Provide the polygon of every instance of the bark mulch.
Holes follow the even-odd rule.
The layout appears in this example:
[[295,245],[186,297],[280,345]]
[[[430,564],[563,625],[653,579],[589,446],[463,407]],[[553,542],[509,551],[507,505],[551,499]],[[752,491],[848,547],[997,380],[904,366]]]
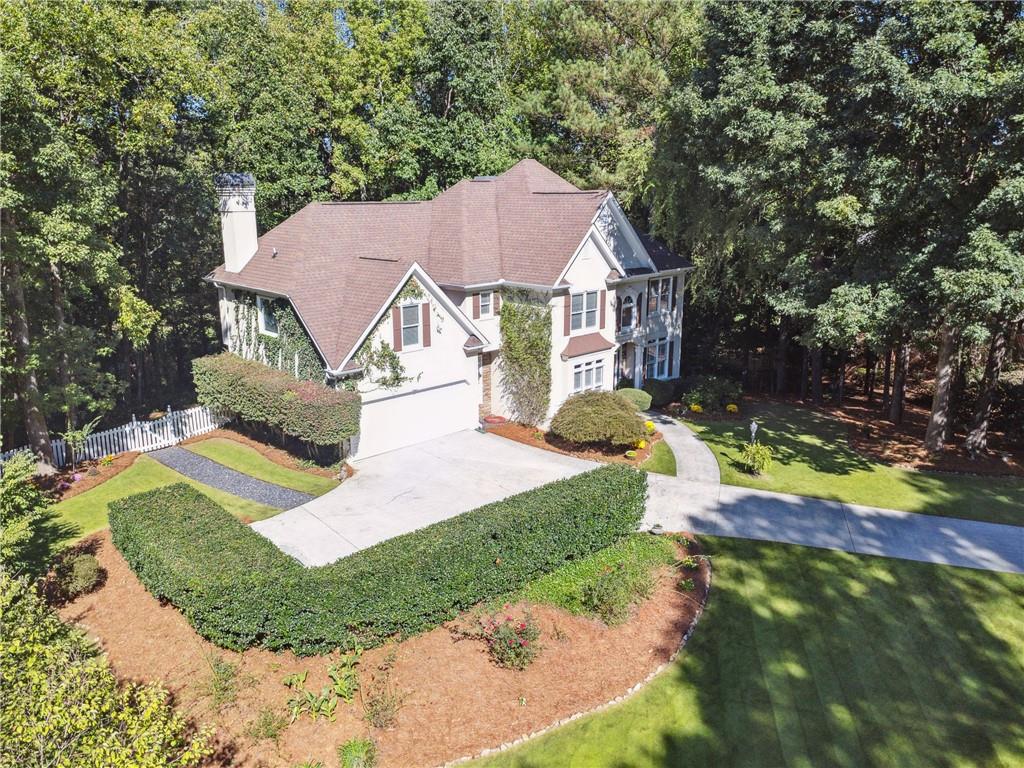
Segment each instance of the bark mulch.
[[[542,631],[542,650],[532,665],[522,672],[497,668],[480,641],[460,639],[452,626],[440,627],[394,646],[366,651],[360,668],[363,687],[391,651],[396,654],[391,681],[406,697],[393,728],[378,731],[363,721],[361,703],[339,704],[335,723],[303,716],[284,730],[277,745],[245,733],[264,708],[283,715],[290,695],[281,680],[292,673],[308,670],[306,688],[317,691],[329,683],[326,671],[334,656],[304,658],[256,649],[237,654],[221,650],[199,637],[175,608],[155,600],[138,581],[104,532],[95,537],[97,556],[107,575],[103,587],[61,608],[62,618],[78,623],[99,640],[117,674],[124,679],[164,683],[180,711],[195,722],[213,725],[217,733],[217,765],[272,768],[313,759],[336,765],[335,749],[350,738],[370,735],[377,741],[382,768],[437,765],[499,745],[617,697],[670,657],[693,620],[707,583],[707,570],[698,573],[698,589],[689,594],[676,590],[677,572],[665,567],[651,598],[636,607],[633,618],[614,628],[546,606],[531,607]],[[239,665],[240,690],[235,700],[216,711],[204,689],[210,678],[209,654],[218,654]],[[520,605],[509,608],[517,616]]]
[[[49,492],[53,501],[57,502],[73,497],[105,482],[129,467],[140,454],[134,451],[119,454],[113,457],[110,463],[104,464],[98,460],[91,460],[79,463],[76,469],[66,468],[56,473],[38,477],[37,481],[43,489]],[[79,480],[74,479],[77,474]]]
[[662,439],[662,435],[659,431],[646,438],[647,446],[643,449],[636,449],[636,458],[630,459],[625,456],[626,449],[603,449],[599,447],[581,446],[561,439],[549,432],[544,432],[534,427],[512,422],[506,422],[486,426],[486,431],[524,444],[581,459],[606,463],[620,463],[638,467],[650,457],[654,444]]

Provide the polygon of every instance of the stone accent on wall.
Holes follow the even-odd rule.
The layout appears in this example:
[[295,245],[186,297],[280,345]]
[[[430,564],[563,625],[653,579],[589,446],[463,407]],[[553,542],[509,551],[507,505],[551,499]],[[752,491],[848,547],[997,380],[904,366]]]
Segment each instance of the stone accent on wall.
[[492,400],[491,396],[492,388],[492,369],[493,353],[489,352],[484,352],[481,356],[481,363],[482,367],[481,372],[482,401],[479,407],[479,414],[481,419],[491,414]]

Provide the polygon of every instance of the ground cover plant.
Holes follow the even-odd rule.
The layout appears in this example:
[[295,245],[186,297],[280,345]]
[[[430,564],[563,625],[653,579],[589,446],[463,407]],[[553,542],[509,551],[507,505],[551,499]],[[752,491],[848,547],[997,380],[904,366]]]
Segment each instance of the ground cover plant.
[[155,595],[173,602],[201,634],[224,647],[238,649],[259,645],[273,649],[290,648],[301,655],[380,644],[392,636],[412,634],[433,627],[480,602],[514,590],[567,562],[609,546],[636,529],[643,512],[646,484],[645,474],[617,464],[563,479],[381,543],[326,566],[307,569],[191,487],[177,484],[111,504],[112,539],[143,584]]
[[339,484],[337,480],[310,473],[293,470],[276,463],[265,457],[253,448],[230,439],[215,437],[186,444],[184,448],[231,468],[262,480],[316,496],[321,495],[334,488]]
[[650,472],[672,476],[677,475],[677,468],[675,456],[672,450],[665,441],[653,443],[650,457],[640,465],[640,469]]
[[908,768],[1024,765],[1024,723],[1019,716],[1024,694],[1023,576],[980,571],[768,543],[726,539],[702,539],[714,563],[714,585],[704,615],[678,661],[633,698],[609,710],[565,726],[518,749],[475,763],[482,768],[521,768],[551,766],[658,768],[681,765],[706,766],[898,766]]
[[108,505],[113,501],[161,487],[181,483],[187,483],[215,501],[234,516],[248,520],[259,520],[278,514],[280,510],[218,490],[180,474],[145,455],[140,455],[131,466],[102,484],[54,505],[53,510],[67,530],[67,538],[71,540],[106,528],[108,524]]
[[[774,403],[748,406],[742,419],[711,422],[695,421],[689,424],[714,453],[720,466],[722,483],[921,513],[1019,525],[1024,522],[1024,479],[1011,477],[983,477],[960,474],[906,470],[865,457],[850,448],[845,425],[817,411],[788,404]],[[769,474],[756,476],[748,473],[741,459],[742,447],[749,443],[749,421],[753,417],[759,424],[758,439],[773,447],[773,460]]]
[[112,768],[183,768],[200,764],[211,752],[209,732],[192,733],[183,718],[172,710],[166,692],[156,685],[119,684],[102,654],[82,632],[63,622],[48,608],[28,580],[16,580],[0,572],[0,709],[3,748],[0,763],[5,766],[102,766]]

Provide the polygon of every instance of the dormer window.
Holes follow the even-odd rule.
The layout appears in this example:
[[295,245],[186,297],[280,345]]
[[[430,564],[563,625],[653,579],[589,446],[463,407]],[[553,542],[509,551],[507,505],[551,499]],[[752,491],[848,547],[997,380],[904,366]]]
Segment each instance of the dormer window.
[[632,296],[626,296],[622,301],[621,307],[620,330],[626,330],[632,328],[634,324],[634,300]]
[[278,328],[272,300],[261,296],[256,296],[258,325],[260,333],[266,335],[274,337],[278,336]]

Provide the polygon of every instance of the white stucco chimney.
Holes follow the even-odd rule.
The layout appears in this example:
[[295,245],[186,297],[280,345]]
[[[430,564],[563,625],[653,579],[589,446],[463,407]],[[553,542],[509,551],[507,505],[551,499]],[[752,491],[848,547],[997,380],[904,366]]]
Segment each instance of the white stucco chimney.
[[227,272],[240,272],[257,251],[257,228],[255,208],[255,178],[249,173],[226,173],[216,176],[216,187],[219,197],[225,265]]

